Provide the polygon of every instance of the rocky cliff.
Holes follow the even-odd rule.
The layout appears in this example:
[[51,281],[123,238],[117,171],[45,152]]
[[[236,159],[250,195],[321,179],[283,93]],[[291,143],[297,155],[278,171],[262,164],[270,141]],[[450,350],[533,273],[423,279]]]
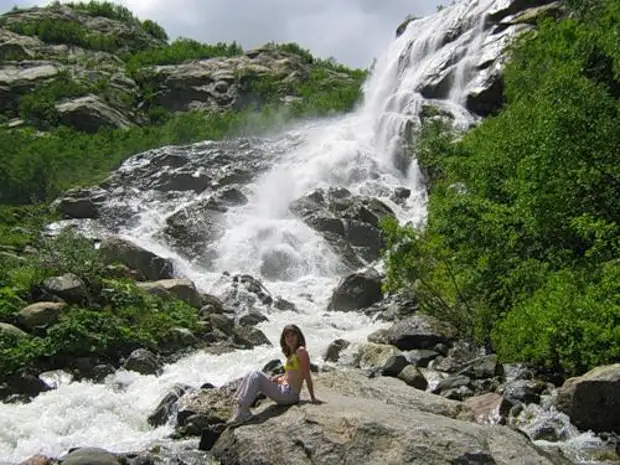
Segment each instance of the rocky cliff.
[[364,73],[358,72],[317,60],[298,47],[269,44],[259,49],[245,52],[235,44],[210,46],[186,39],[168,44],[165,31],[151,21],[141,22],[121,7],[105,7],[108,3],[92,3],[88,4],[53,4],[46,8],[17,9],[0,16],[0,122],[11,128],[31,124],[44,129],[64,124],[81,131],[95,132],[102,128],[126,128],[136,125],[146,125],[171,113],[190,110],[220,111],[241,109],[266,103],[285,104],[304,98],[302,89],[318,66],[323,70],[321,78],[326,85],[358,88]]

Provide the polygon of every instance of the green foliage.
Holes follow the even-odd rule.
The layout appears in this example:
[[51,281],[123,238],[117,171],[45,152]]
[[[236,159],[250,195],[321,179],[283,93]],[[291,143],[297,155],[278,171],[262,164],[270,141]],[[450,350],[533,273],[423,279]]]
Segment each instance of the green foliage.
[[37,87],[34,91],[21,97],[18,111],[21,118],[34,122],[39,125],[50,125],[54,126],[59,124],[59,116],[55,107],[56,103],[62,99],[86,95],[93,88],[83,84],[76,80],[71,78],[68,72],[59,72],[55,80]]
[[620,53],[617,46],[620,1],[608,0],[599,3],[596,16],[581,8],[575,18],[560,21],[542,20],[536,35],[527,36],[511,50],[512,58],[505,72],[507,106],[497,117],[489,118],[458,141],[437,122],[424,125],[416,145],[418,160],[431,182],[428,225],[421,234],[405,228],[389,228],[388,289],[410,288],[415,284],[425,310],[457,323],[466,334],[493,345],[505,359],[545,365],[573,374],[618,359],[619,332],[613,329],[619,323],[618,288],[620,245],[620,204],[617,200],[620,189]]
[[142,29],[149,34],[155,38],[164,41],[168,41],[168,36],[164,28],[157,23],[151,20],[146,20],[141,23]]
[[132,282],[124,281],[103,280],[104,292],[107,298],[101,308],[93,309],[76,306],[70,306],[63,311],[59,322],[49,328],[38,337],[30,336],[22,338],[11,336],[0,336],[0,378],[8,377],[16,371],[30,368],[45,369],[59,368],[65,360],[88,356],[93,356],[101,359],[115,361],[140,347],[156,350],[165,350],[174,328],[186,328],[198,333],[199,329],[197,311],[178,299],[151,295],[137,288]]
[[242,48],[235,42],[228,44],[220,42],[214,45],[204,44],[192,39],[184,38],[178,38],[172,42],[169,46],[155,47],[132,54],[126,55],[127,68],[131,75],[135,75],[142,68],[154,65],[165,65],[176,64],[192,60],[205,59],[217,57],[228,57],[241,55],[244,53]]
[[114,52],[120,48],[120,43],[114,35],[103,34],[90,31],[80,24],[74,21],[50,18],[45,18],[35,22],[12,23],[4,27],[18,34],[37,37],[46,43],[59,44],[69,44],[79,46],[85,48],[110,52]]

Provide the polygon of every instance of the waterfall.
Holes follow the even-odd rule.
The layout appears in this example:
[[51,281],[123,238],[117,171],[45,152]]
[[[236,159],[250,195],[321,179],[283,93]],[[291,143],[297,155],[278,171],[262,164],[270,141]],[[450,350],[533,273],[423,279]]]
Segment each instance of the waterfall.
[[[298,310],[270,312],[267,321],[258,326],[275,345],[219,355],[199,351],[165,367],[163,374],[156,377],[120,371],[101,384],[85,382],[67,382],[24,405],[0,404],[0,461],[18,462],[36,453],[57,457],[73,447],[87,445],[115,451],[139,450],[163,440],[173,430],[170,424],[153,430],[145,421],[155,406],[176,382],[197,386],[207,382],[221,384],[280,355],[277,344],[282,326],[295,321],[305,332],[311,357],[317,363],[330,342],[340,337],[356,343],[384,325],[360,314],[325,311],[331,293],[343,273],[339,257],[326,245],[322,237],[288,212],[289,203],[315,188],[344,187],[354,194],[379,198],[392,208],[401,222],[424,225],[426,210],[426,193],[415,158],[404,155],[406,126],[419,124],[419,111],[429,100],[423,96],[423,87],[444,67],[452,77],[442,81],[448,88],[443,97],[431,101],[453,114],[456,126],[467,127],[476,119],[462,106],[462,97],[485,39],[483,12],[502,0],[462,1],[433,15],[413,21],[377,61],[374,71],[364,86],[364,98],[358,108],[348,115],[298,124],[286,132],[266,138],[252,138],[249,150],[239,146],[227,155],[225,146],[207,142],[183,149],[196,160],[225,155],[242,160],[254,149],[259,159],[271,166],[247,185],[248,204],[231,208],[220,218],[225,233],[213,243],[214,258],[208,268],[181,255],[155,234],[163,225],[167,216],[195,199],[180,196],[167,201],[155,201],[151,192],[136,191],[117,199],[110,195],[110,210],[117,208],[131,213],[131,220],[115,232],[158,254],[173,259],[177,275],[191,278],[202,292],[221,295],[227,291],[222,282],[222,273],[248,273],[263,280],[269,291],[294,303]],[[149,162],[149,157],[170,149],[163,148],[129,159],[120,170],[128,174]],[[286,270],[276,279],[262,275],[266,266],[286,262]],[[403,186],[412,192],[406,201],[398,205],[390,199],[391,192]]]

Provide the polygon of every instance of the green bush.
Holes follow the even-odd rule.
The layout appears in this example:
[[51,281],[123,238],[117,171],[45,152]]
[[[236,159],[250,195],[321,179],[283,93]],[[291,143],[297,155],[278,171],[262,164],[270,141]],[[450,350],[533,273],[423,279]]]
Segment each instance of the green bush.
[[424,310],[459,324],[464,334],[493,345],[504,359],[534,363],[575,375],[597,364],[618,360],[619,332],[610,328],[618,323],[618,288],[609,284],[619,277],[620,235],[620,204],[617,200],[620,189],[620,53],[614,45],[619,30],[620,2],[616,0],[601,1],[596,15],[583,8],[571,19],[541,21],[536,35],[528,35],[511,49],[512,58],[505,73],[507,105],[497,117],[489,118],[458,140],[438,124],[424,127],[416,145],[418,161],[431,180],[428,224],[422,233],[389,225],[388,289],[414,288]]
[[125,56],[128,71],[133,75],[139,73],[140,69],[146,67],[154,65],[166,65],[182,63],[186,61],[219,57],[228,57],[241,55],[244,53],[242,48],[235,42],[228,44],[220,42],[214,45],[204,44],[192,39],[184,38],[177,38],[170,45],[166,46],[150,48],[133,54],[129,54]]

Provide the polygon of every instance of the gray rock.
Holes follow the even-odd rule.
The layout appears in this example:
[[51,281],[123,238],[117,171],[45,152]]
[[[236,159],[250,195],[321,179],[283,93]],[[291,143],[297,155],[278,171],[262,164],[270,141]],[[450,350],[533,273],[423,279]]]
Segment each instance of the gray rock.
[[8,323],[0,322],[0,335],[5,336],[20,338],[25,338],[29,337],[28,333],[27,333],[16,327]]
[[312,228],[321,234],[330,246],[342,259],[345,266],[352,270],[358,269],[365,264],[378,258],[384,245],[379,223],[383,218],[394,215],[390,208],[378,200],[373,198],[354,196],[346,189],[332,188],[327,190],[317,189],[291,203],[290,208],[291,212]]
[[32,330],[38,327],[45,327],[50,326],[58,322],[62,311],[66,307],[66,303],[62,302],[39,302],[30,305],[21,310],[18,315],[18,320],[20,324],[29,330]]
[[503,375],[503,366],[499,363],[496,355],[492,354],[478,359],[471,362],[463,369],[458,373],[467,376],[472,379],[485,379]]
[[326,350],[325,354],[323,356],[324,360],[330,362],[337,362],[339,358],[342,351],[349,347],[350,344],[351,343],[343,339],[337,339],[331,343]]
[[397,377],[404,368],[409,365],[409,363],[406,358],[403,354],[397,354],[390,357],[382,367],[382,375],[385,376]]
[[412,350],[410,351],[404,352],[404,354],[410,364],[414,365],[414,366],[423,368],[427,367],[430,362],[438,357],[440,355],[436,352],[431,350]]
[[245,348],[253,348],[257,346],[264,345],[272,346],[272,344],[262,331],[258,330],[257,328],[245,326],[236,326],[233,331],[233,342]]
[[547,388],[544,382],[536,380],[514,380],[506,384],[503,389],[503,395],[512,405],[522,404],[539,403],[541,393]]
[[397,376],[400,380],[404,381],[407,385],[423,391],[427,389],[428,385],[428,382],[424,376],[417,368],[412,365],[406,365]]
[[254,311],[244,315],[239,318],[239,324],[243,326],[255,326],[261,323],[270,320],[266,316],[258,312]]
[[69,273],[64,275],[46,279],[43,283],[43,288],[52,295],[56,296],[69,303],[78,303],[83,301],[88,296],[88,292],[85,283],[76,275]]
[[462,386],[471,387],[471,379],[465,376],[459,375],[461,376],[454,376],[443,379],[439,383],[433,392],[436,393],[440,393],[447,390],[460,388]]
[[382,299],[383,295],[382,290],[382,276],[372,268],[363,272],[356,273],[352,274],[341,280],[337,287],[334,291],[328,305],[328,310],[333,311],[352,311],[366,308]]
[[620,364],[596,367],[582,376],[568,379],[558,391],[554,403],[557,409],[567,414],[574,425],[583,430],[591,429],[596,432],[608,432],[613,431],[620,434]]
[[[248,465],[288,463],[292,465],[312,463],[317,464],[348,463],[362,464],[485,463],[548,465],[569,464],[565,459],[551,458],[529,442],[522,434],[506,427],[480,425],[470,422],[456,420],[433,412],[439,403],[443,405],[463,405],[458,403],[438,398],[431,401],[433,406],[424,402],[435,397],[392,378],[380,378],[369,380],[352,377],[357,389],[351,390],[351,382],[338,383],[343,376],[347,380],[347,375],[329,373],[317,377],[317,393],[325,403],[321,405],[303,404],[286,408],[273,406],[270,402],[257,413],[256,420],[239,427],[226,429],[213,446],[212,453],[223,465]],[[406,392],[404,404],[398,401],[400,391]]]
[[153,427],[157,427],[166,424],[173,414],[174,413],[180,398],[192,388],[190,386],[181,384],[176,384],[172,389],[160,402],[152,414],[148,418],[148,423]]
[[472,397],[465,400],[465,404],[471,408],[474,414],[476,421],[481,424],[503,424],[508,416],[511,408],[512,404],[499,394],[493,393],[489,393],[478,396]]
[[214,328],[218,329],[227,335],[232,335],[234,327],[234,320],[224,315],[218,314],[210,314],[209,318]]
[[158,374],[161,373],[162,365],[153,353],[145,349],[135,349],[130,355],[123,365],[124,370],[133,371],[146,375]]
[[415,315],[392,325],[385,333],[388,342],[402,350],[427,349],[432,349],[437,343],[448,343],[456,339],[457,331],[452,326],[435,318],[425,315]]
[[396,347],[390,345],[370,343],[362,344],[356,351],[353,357],[355,366],[367,370],[382,370],[390,358],[401,353]]
[[62,459],[61,464],[64,465],[121,465],[121,463],[115,455],[103,449],[97,448],[80,448],[71,452]]
[[194,283],[188,279],[166,279],[153,282],[145,282],[137,283],[137,287],[141,288],[147,292],[155,294],[159,294],[163,293],[172,295],[183,301],[194,308],[201,309],[203,302],[203,298],[196,288]]
[[116,237],[111,237],[103,240],[100,246],[100,251],[105,260],[109,263],[120,263],[140,272],[144,279],[153,281],[172,278],[173,267],[172,263],[169,259],[165,259],[127,240]]
[[104,128],[127,129],[134,125],[127,119],[124,114],[110,106],[98,97],[94,95],[89,95],[60,103],[55,106],[58,113],[62,124],[69,126],[88,133],[95,133]]

